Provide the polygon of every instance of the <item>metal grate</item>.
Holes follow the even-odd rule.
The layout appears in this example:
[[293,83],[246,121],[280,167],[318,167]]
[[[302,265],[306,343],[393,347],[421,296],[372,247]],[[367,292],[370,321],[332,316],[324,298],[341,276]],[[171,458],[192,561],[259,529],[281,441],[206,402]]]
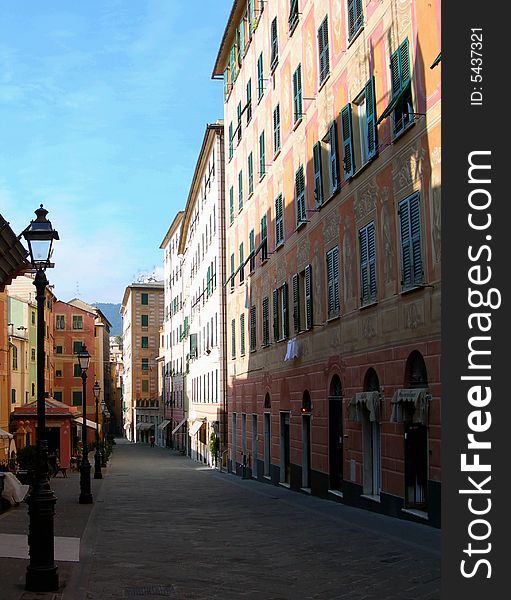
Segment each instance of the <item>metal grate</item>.
[[124,593],[126,598],[138,597],[145,596],[160,596],[173,598],[177,598],[177,595],[174,586],[154,585],[149,585],[145,586],[139,586],[135,587],[125,588]]

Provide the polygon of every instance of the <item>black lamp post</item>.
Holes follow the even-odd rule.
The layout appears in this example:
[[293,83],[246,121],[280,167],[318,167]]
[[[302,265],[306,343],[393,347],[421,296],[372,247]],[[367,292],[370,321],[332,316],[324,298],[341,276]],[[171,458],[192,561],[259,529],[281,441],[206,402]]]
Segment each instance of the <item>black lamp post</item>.
[[79,503],[84,504],[88,504],[93,502],[91,490],[91,484],[90,475],[91,467],[88,456],[87,429],[86,420],[86,391],[87,371],[89,367],[90,359],[90,355],[85,345],[82,345],[82,350],[77,355],[79,365],[81,369],[82,385],[82,436],[83,454],[80,469],[80,490]]
[[51,222],[45,218],[48,213],[41,205],[35,212],[37,217],[25,230],[22,235],[28,243],[31,263],[35,273],[34,284],[36,288],[37,314],[37,459],[35,473],[35,481],[27,501],[29,508],[29,527],[28,540],[30,561],[26,573],[25,586],[27,590],[39,592],[56,591],[59,586],[58,569],[54,559],[54,521],[56,498],[50,486],[48,466],[48,446],[46,436],[45,411],[45,352],[44,348],[45,332],[45,293],[48,282],[45,270],[54,266],[51,262],[54,241],[59,239],[57,231],[53,230]]
[[98,382],[96,381],[93,387],[93,391],[95,399],[96,417],[96,433],[95,438],[96,446],[95,450],[94,471],[94,479],[102,479],[101,464],[101,458],[99,444],[100,446],[99,437],[99,411],[98,413],[99,404],[100,386]]

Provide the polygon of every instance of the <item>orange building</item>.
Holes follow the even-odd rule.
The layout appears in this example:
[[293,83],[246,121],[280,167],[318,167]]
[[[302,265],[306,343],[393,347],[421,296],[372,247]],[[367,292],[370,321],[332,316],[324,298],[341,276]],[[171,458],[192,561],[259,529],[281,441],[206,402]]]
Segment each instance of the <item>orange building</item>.
[[440,67],[430,68],[440,51],[440,2],[386,0],[369,2],[312,0],[234,1],[212,75],[224,80],[226,144],[227,264],[228,391],[231,471],[388,514],[440,525],[440,447]]

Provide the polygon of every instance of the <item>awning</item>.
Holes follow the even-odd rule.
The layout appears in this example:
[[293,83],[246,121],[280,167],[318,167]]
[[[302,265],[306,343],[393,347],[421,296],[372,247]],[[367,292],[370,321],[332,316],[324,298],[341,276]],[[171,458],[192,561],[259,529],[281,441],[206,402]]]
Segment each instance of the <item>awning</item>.
[[[424,425],[428,425],[429,407],[429,401],[431,397],[426,388],[419,388],[415,389],[400,389],[396,391],[391,401],[392,407],[390,422],[401,423],[410,420],[414,423],[419,423]],[[411,412],[411,405],[413,405],[413,415]],[[411,415],[411,419],[407,418]]]
[[166,428],[170,423],[170,420],[166,420],[165,418],[158,426],[158,429],[162,430]]
[[391,101],[387,107],[378,119],[376,124],[379,124],[393,112],[397,105],[404,95],[409,89],[410,82],[403,86],[399,92],[393,97]]
[[183,425],[187,420],[186,416],[184,419],[180,421],[178,425],[171,431],[172,435],[174,435]]
[[140,422],[138,424],[137,422],[136,429],[139,430],[148,430],[154,428],[154,423]]
[[367,392],[362,392],[358,393],[351,399],[349,407],[349,420],[359,422],[361,422],[363,418],[362,411],[362,406],[366,408],[368,412],[370,422],[380,422],[380,391],[369,391]]
[[13,437],[14,436],[10,433],[0,428],[0,439],[12,439]]
[[204,423],[202,419],[201,419],[194,422],[189,429],[189,433],[190,437],[191,437],[195,436]]
[[[96,422],[86,419],[86,426],[96,430],[97,426]],[[82,417],[78,417],[74,419],[74,422],[81,425],[83,424],[83,421]],[[99,424],[99,431],[101,431],[101,424]]]

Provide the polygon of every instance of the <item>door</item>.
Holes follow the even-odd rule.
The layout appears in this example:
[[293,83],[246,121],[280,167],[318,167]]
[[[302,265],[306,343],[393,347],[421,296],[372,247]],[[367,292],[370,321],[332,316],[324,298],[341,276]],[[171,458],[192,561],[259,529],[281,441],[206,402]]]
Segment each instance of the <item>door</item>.
[[421,424],[408,424],[405,428],[405,502],[407,507],[414,508],[425,509],[427,505],[427,474],[428,468],[427,431],[427,427]]
[[258,462],[257,464],[258,456],[258,425],[257,416],[255,413],[252,417],[252,460],[251,464],[252,470],[252,477],[257,479],[258,475]]
[[338,397],[329,397],[329,463],[330,489],[339,491],[342,490],[343,474],[343,425],[342,402],[342,398]]
[[271,417],[271,413],[264,413],[264,476],[270,477],[271,453],[271,423],[270,421]]
[[371,440],[372,462],[372,495],[379,495],[381,488],[381,445],[380,424],[377,422],[371,422]]
[[280,413],[281,425],[281,441],[280,478],[280,482],[290,484],[290,417],[289,413]]
[[310,415],[302,416],[302,488],[311,488],[311,419]]

